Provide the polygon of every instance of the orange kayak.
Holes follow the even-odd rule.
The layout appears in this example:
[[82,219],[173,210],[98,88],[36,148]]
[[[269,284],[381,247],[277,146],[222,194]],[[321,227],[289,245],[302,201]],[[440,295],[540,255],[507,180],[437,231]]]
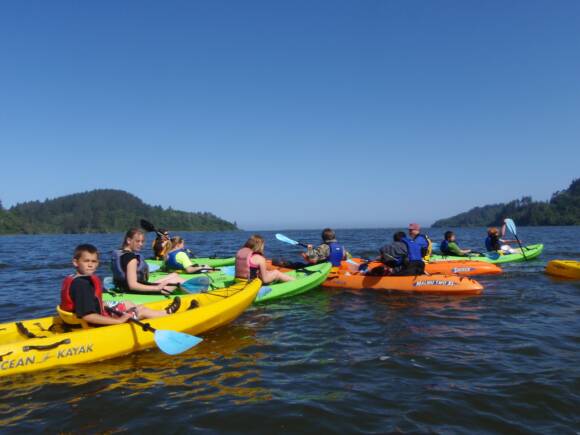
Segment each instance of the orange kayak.
[[[451,260],[449,261],[441,261],[426,263],[425,268],[425,272],[429,274],[441,274],[452,275],[454,274],[463,276],[486,275],[500,274],[504,271],[500,267],[494,264],[480,261],[466,260]],[[340,269],[345,271],[356,272],[356,266],[353,265],[343,260]],[[375,262],[369,263],[369,269],[381,265],[381,263]],[[354,258],[350,260],[359,263],[363,263],[363,260],[358,258]]]
[[480,294],[483,290],[483,286],[478,282],[470,278],[453,275],[440,274],[411,276],[369,276],[337,269],[334,269],[328,276],[326,280],[321,286],[325,287],[355,289],[365,289],[420,293],[431,293],[461,295],[464,294]]

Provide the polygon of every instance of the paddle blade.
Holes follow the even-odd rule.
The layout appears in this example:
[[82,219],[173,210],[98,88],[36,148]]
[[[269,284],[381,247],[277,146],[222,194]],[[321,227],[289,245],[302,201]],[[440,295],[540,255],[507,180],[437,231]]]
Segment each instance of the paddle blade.
[[181,284],[180,286],[186,290],[191,293],[199,293],[207,290],[211,284],[210,279],[204,276],[195,277],[188,280]]
[[148,232],[156,232],[156,229],[154,225],[150,222],[144,219],[142,219],[141,218],[140,223],[141,228]]
[[157,264],[148,264],[149,272],[152,273],[158,271],[160,268],[161,270],[161,266]]
[[155,341],[160,350],[169,355],[177,355],[195,346],[201,342],[202,338],[195,336],[175,331],[167,330],[156,330],[154,335]]
[[255,299],[256,300],[258,301],[264,297],[272,291],[271,287],[266,286],[262,286],[264,287],[261,287]]
[[229,276],[235,276],[235,266],[226,266],[220,268],[221,272]]
[[299,245],[299,242],[296,241],[285,236],[285,235],[278,233],[275,236],[277,240],[281,241],[281,242],[293,245]]
[[517,229],[515,224],[513,220],[508,218],[504,220],[507,229],[515,236],[517,235]]
[[108,291],[115,289],[116,285],[115,287],[114,281],[112,277],[105,277],[103,280],[103,288]]

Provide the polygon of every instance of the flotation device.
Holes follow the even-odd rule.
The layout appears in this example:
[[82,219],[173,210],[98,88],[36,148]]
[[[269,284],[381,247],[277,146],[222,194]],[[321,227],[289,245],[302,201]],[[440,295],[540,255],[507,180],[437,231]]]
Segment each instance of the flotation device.
[[409,262],[418,261],[423,261],[424,254],[423,249],[429,250],[429,243],[426,237],[422,235],[418,235],[414,240],[406,236],[402,241],[407,245],[408,254],[408,258]]
[[176,257],[179,253],[183,252],[187,253],[186,249],[181,249],[173,251],[172,251],[168,253],[167,259],[165,263],[166,268],[170,270],[184,270],[184,266],[182,264],[177,261]]
[[[61,301],[59,306],[61,310],[68,312],[74,312],[74,302],[70,294],[70,288],[74,280],[81,276],[74,275],[70,275],[65,278],[62,285],[61,290]],[[92,275],[89,277],[93,285],[95,296],[98,300],[100,307],[101,311],[100,315],[108,316],[108,314],[104,308],[102,298],[102,293],[103,289],[101,280],[95,275]]]
[[443,240],[440,244],[440,250],[443,255],[449,255],[453,254],[449,251],[449,243],[447,240]]
[[[115,285],[122,287],[126,287],[127,282],[126,271],[123,271],[121,264],[121,257],[125,254],[131,252],[124,250],[113,250],[111,256],[111,268]],[[148,266],[143,256],[139,253],[132,252],[137,258],[138,262],[137,269],[137,281],[144,283],[148,281],[149,270]]]
[[498,236],[487,236],[485,240],[485,244],[487,252],[496,251],[500,251],[501,249],[501,244]]
[[327,260],[331,263],[333,267],[339,267],[344,257],[344,247],[336,242],[331,242],[326,244],[329,246],[330,252],[329,256]]
[[259,274],[259,268],[251,266],[251,257],[258,254],[253,252],[250,248],[244,247],[239,250],[236,254],[235,273],[236,278],[244,279],[249,280],[255,279]]

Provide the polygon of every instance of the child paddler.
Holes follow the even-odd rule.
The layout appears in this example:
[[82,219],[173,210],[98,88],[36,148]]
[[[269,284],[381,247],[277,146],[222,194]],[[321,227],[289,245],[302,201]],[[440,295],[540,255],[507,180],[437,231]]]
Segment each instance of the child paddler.
[[188,254],[188,252],[185,247],[185,242],[183,238],[179,236],[175,236],[170,239],[170,249],[165,257],[165,266],[168,271],[184,272],[190,274],[194,274],[205,270],[212,269],[207,265],[198,265],[193,263]]
[[266,259],[264,255],[265,246],[265,242],[262,236],[255,234],[250,237],[236,255],[235,272],[236,277],[242,279],[251,280],[259,277],[265,285],[279,281],[284,282],[293,281],[295,278],[278,270],[268,270]]
[[[142,319],[161,317],[174,313],[179,309],[181,302],[179,297],[174,298],[173,302],[164,310],[153,310],[141,305],[136,305],[129,301],[117,302],[104,304],[102,298],[102,282],[95,273],[99,265],[99,253],[95,246],[88,244],[82,244],[75,248],[72,262],[75,268],[75,274],[66,277],[62,284],[60,308],[64,311],[71,312],[88,323],[94,325],[111,325],[125,323],[131,318]],[[120,314],[112,314],[107,310],[112,308]]]
[[175,273],[170,274],[161,278],[154,282],[149,282],[149,269],[144,257],[141,253],[145,239],[144,232],[138,228],[132,228],[125,235],[121,249],[113,251],[111,259],[111,265],[115,286],[121,290],[126,292],[141,293],[159,293],[168,294],[175,290],[176,285],[186,281]]
[[323,230],[321,235],[323,243],[316,248],[309,244],[306,253],[302,253],[303,258],[310,264],[316,264],[327,261],[331,263],[333,267],[340,267],[342,261],[347,259],[348,254],[346,250],[336,239],[335,233],[330,227]]

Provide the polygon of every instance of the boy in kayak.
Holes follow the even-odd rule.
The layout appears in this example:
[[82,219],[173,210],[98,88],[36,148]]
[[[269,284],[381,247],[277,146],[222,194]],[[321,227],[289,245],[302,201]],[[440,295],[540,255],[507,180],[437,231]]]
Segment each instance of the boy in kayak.
[[329,228],[323,230],[321,237],[323,242],[316,248],[309,244],[307,247],[307,252],[301,254],[306,261],[310,264],[316,264],[327,261],[331,263],[333,267],[339,267],[342,261],[347,259],[348,254],[345,248],[337,242],[335,232]]
[[[385,245],[379,250],[379,257],[375,260],[382,262],[383,265],[375,267],[367,272],[368,275],[376,276],[397,275],[403,271],[408,263],[407,259],[408,255],[407,245],[403,240],[406,236],[404,232],[400,231],[393,235],[393,242]],[[364,264],[358,269],[364,273],[366,271],[367,265]]]
[[[508,243],[514,242],[514,240],[505,240],[500,237],[500,233],[497,227],[490,227],[487,231],[487,236],[485,240],[485,245],[488,252],[496,251],[502,254],[506,253],[509,254],[515,253],[518,251],[510,247]],[[502,237],[505,236],[506,228],[505,222],[502,227],[501,233]]]
[[444,235],[444,239],[440,245],[440,250],[443,255],[450,256],[466,256],[472,252],[471,250],[460,249],[457,243],[455,234],[451,231],[447,231]]
[[[166,310],[153,310],[141,305],[136,305],[129,301],[104,305],[102,298],[102,282],[95,274],[99,264],[99,253],[95,246],[88,244],[82,244],[75,248],[72,262],[76,270],[75,274],[64,279],[61,291],[61,297],[60,308],[64,311],[71,312],[88,323],[94,325],[111,325],[124,323],[132,318],[143,319],[161,317],[174,313],[179,309],[181,302],[180,298],[176,297]],[[110,313],[108,309],[115,309],[120,315]]]
[[270,284],[279,281],[286,282],[295,280],[295,278],[278,270],[268,270],[266,260],[264,256],[265,242],[262,236],[255,234],[250,237],[242,248],[236,253],[235,274],[236,278],[248,280],[252,280],[256,278],[260,278],[264,284]]

